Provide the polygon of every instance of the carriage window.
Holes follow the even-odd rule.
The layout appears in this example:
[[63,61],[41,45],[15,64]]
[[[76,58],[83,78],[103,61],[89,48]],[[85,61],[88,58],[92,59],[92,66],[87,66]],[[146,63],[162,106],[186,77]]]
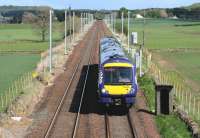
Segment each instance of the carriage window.
[[104,83],[107,84],[118,84],[131,83],[133,79],[132,78],[132,68],[122,67],[114,67],[112,68],[108,67],[110,68],[105,68],[104,71]]

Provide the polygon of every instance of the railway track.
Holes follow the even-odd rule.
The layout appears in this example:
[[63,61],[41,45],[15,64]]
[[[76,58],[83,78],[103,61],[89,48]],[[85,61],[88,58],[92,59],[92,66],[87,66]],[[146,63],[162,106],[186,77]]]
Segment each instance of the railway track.
[[[130,133],[129,136],[135,138],[139,138],[138,133],[137,135],[137,131],[135,127],[136,127],[133,121],[135,119],[132,119],[131,113],[128,111],[126,114],[121,117],[121,118],[125,118],[125,119],[127,123],[125,124],[129,125],[125,127],[129,128],[130,131],[128,132]],[[111,116],[110,117],[107,111],[105,111],[105,116],[104,114],[105,118],[104,116],[105,120],[105,126],[106,138],[110,138],[114,137],[112,134],[112,130],[110,126],[111,126],[110,123],[109,119]],[[104,29],[107,27],[101,27],[104,28],[103,34],[100,34],[103,36],[108,35],[112,35],[112,31],[111,33],[108,29]],[[116,125],[115,127],[117,127]]]
[[[128,126],[124,126],[124,127],[128,128],[126,129],[130,131],[127,131],[124,137],[128,137],[139,138],[135,127],[137,126],[134,125],[133,118],[132,120],[131,115],[129,111],[128,112],[127,114],[120,117],[121,119],[126,120],[127,123],[123,123],[127,125]],[[111,118],[116,118],[113,116],[109,116],[109,115],[106,111],[105,116],[105,124],[106,134],[106,138],[111,138],[115,137],[115,134],[112,134],[116,132],[113,132],[111,127],[109,126],[113,126],[111,124],[112,121],[111,120],[110,122]],[[119,126],[114,126],[116,127],[115,129]],[[122,125],[124,124],[120,124],[118,125]],[[120,129],[117,130],[120,131]]]
[[[72,55],[77,58],[73,59],[71,66],[67,71],[65,77],[67,77],[65,83],[60,84],[60,81],[57,82],[58,87],[55,92],[59,93],[60,88],[63,88],[62,94],[53,101],[59,101],[59,104],[52,105],[52,101],[50,104],[52,110],[48,110],[50,113],[49,118],[45,124],[44,122],[43,127],[37,128],[30,137],[46,137],[44,138],[53,137],[71,137],[75,138],[84,137],[104,137],[108,138],[115,137],[132,137],[136,138],[141,137],[141,138],[146,137],[142,126],[135,109],[131,110],[123,115],[115,115],[109,113],[97,103],[96,94],[97,96],[98,76],[98,63],[99,59],[97,55],[98,55],[98,47],[100,38],[106,35],[113,35],[106,27],[104,23],[97,22],[89,33],[84,38],[83,42],[81,41],[79,49],[79,55],[77,52]],[[40,129],[46,128],[45,133]],[[56,107],[52,109],[52,106]]]
[[[92,100],[87,99],[87,96],[90,97],[88,92],[88,86],[91,84],[86,84],[90,81],[86,79],[88,79],[89,73],[90,72],[90,77],[92,74],[91,75],[92,70],[90,71],[90,65],[94,65],[95,64],[97,60],[95,60],[96,55],[95,52],[91,52],[90,54],[90,58],[88,62],[86,77],[84,82],[84,86],[83,88],[81,97],[78,109],[78,113],[77,114],[72,136],[73,138],[78,137],[83,137],[80,129],[82,129],[81,126],[82,125],[86,122],[88,123],[90,118],[92,118],[93,115],[92,114],[88,115],[90,114],[81,114],[81,110],[87,110],[86,112],[90,112],[88,110],[91,110],[88,108],[92,108],[88,105],[90,105],[88,102]],[[100,32],[98,32],[97,39],[95,41],[95,45],[91,51],[99,51],[97,50],[98,48],[99,42],[102,32],[101,28],[100,27],[98,23],[97,30],[100,30]],[[85,133],[87,133],[91,130],[89,130]],[[95,91],[92,92],[95,93]],[[93,79],[92,81],[94,81]],[[87,88],[85,87],[87,86]],[[90,135],[89,133],[88,135]],[[89,109],[86,109],[87,108]]]
[[[86,49],[85,55],[82,56],[84,57],[80,59],[78,63],[75,67],[74,69],[70,80],[59,104],[57,108],[55,113],[54,114],[52,119],[51,120],[50,125],[49,125],[45,134],[44,137],[47,138],[51,136],[54,130],[55,124],[57,119],[59,118],[60,112],[63,107],[63,105],[66,101],[66,97],[69,93],[72,86],[73,81],[76,81],[75,78],[77,75],[77,73],[81,70],[78,68],[80,68],[86,63],[83,63],[86,57],[87,59],[87,57],[88,52],[89,53],[93,53],[92,52],[93,47],[89,43],[90,47],[88,46]],[[77,115],[75,123],[75,127],[73,132],[73,136],[71,137],[74,137],[79,120],[80,113],[82,102],[83,97],[88,75],[90,62],[91,61],[91,57],[89,57],[89,60],[86,64],[87,64],[87,68],[85,77],[82,91],[81,99]],[[90,40],[90,42],[91,44],[92,40]]]
[[78,112],[76,118],[74,127],[73,131],[72,138],[75,138],[77,134],[77,131],[79,127],[80,116],[81,114],[81,110],[83,102],[83,99],[85,95],[85,91],[87,83],[89,71],[90,70],[90,66],[92,63],[92,57],[93,59],[92,53],[94,52],[92,52],[94,48],[93,46],[90,51],[92,51],[90,53],[90,57],[88,61],[87,67],[86,74],[84,81],[83,88],[81,93],[81,97],[78,109]]
[[131,112],[128,112],[127,117],[131,131],[133,137],[135,138],[139,138],[138,133],[137,135],[136,127],[138,127],[134,125],[136,124],[134,124],[132,119],[130,118],[132,117],[130,113]]

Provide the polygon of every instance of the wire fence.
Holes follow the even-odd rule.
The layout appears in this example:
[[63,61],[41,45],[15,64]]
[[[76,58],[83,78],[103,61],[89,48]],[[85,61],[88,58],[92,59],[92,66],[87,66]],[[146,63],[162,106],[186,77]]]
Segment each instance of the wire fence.
[[13,105],[12,104],[15,100],[19,96],[24,93],[24,89],[28,88],[29,86],[30,88],[31,82],[32,84],[34,74],[30,73],[32,72],[27,72],[29,73],[26,73],[19,78],[11,84],[9,88],[5,91],[0,93],[0,112],[4,112],[8,109],[9,105]]
[[[8,111],[8,110],[13,104],[18,98],[18,97],[26,92],[27,92],[28,87],[30,90],[33,86],[34,77],[35,79],[38,75],[38,72],[42,73],[40,74],[46,82],[50,80],[49,73],[50,75],[49,68],[49,51],[48,51],[41,53],[41,59],[39,63],[38,64],[38,70],[37,70],[33,73],[34,72],[29,72],[24,74],[19,78],[13,82],[12,83],[8,89],[3,92],[0,92],[0,113]],[[84,35],[91,26],[93,23],[93,17],[89,17],[92,18],[89,20],[88,18],[88,23],[84,23],[80,21],[81,19],[77,17],[75,19],[75,25],[76,27],[73,33],[74,35],[74,39],[72,39],[72,35],[66,37],[67,46],[67,50],[69,50],[73,47],[72,46],[76,45],[76,42],[84,36]],[[54,69],[62,68],[63,62],[65,62],[64,49],[64,43],[53,48],[53,53],[54,53],[52,58],[53,60],[53,65]],[[85,18],[83,18],[83,21],[87,19]],[[82,24],[82,30],[81,28],[81,24]]]
[[148,65],[148,71],[155,80],[157,84],[160,84],[173,85],[174,98],[174,102],[178,107],[180,109],[183,111],[185,111],[189,116],[198,121],[200,120],[200,97],[199,93],[192,89],[189,84],[185,80],[178,72],[174,71],[166,71],[162,69],[155,63],[150,59],[152,54],[146,49],[144,49],[143,52],[143,56],[144,63]]

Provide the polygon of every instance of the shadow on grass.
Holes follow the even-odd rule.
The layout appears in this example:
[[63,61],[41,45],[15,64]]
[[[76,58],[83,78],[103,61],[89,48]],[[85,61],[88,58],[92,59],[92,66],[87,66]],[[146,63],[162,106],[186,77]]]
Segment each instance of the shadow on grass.
[[[26,42],[37,43],[42,43],[49,42],[49,40],[48,39],[44,41],[40,40],[36,40],[26,39],[20,39],[16,41]],[[59,38],[61,39],[55,39],[51,41],[58,43],[57,42],[63,41],[62,40],[64,39]]]
[[185,27],[196,26],[200,26],[200,23],[194,23],[196,24],[193,23],[191,24],[176,24],[173,26],[178,27]]

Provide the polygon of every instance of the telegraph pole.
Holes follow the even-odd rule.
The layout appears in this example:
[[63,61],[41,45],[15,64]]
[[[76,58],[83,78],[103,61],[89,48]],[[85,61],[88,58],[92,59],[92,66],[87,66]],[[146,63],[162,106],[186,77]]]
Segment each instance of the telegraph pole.
[[116,24],[115,26],[116,20],[116,13],[114,13],[114,33],[116,32],[116,28],[115,30]]
[[53,12],[52,9],[50,9],[49,14],[50,18],[49,19],[49,70],[51,74],[52,72],[52,16]]
[[113,26],[113,34],[114,32],[115,23],[114,18],[114,13],[112,13]]
[[71,7],[69,7],[69,22],[70,34],[70,44],[72,41],[72,36],[71,38],[72,32],[71,19]]
[[145,11],[144,9],[144,14],[143,27],[143,43],[140,49],[140,77],[142,77],[142,49],[144,48],[145,42],[145,21],[146,23],[145,18]]
[[82,13],[81,14],[81,34],[83,31],[83,24]]
[[75,12],[73,12],[73,40],[74,42],[75,34]]
[[113,17],[111,12],[110,16],[111,20],[111,24],[112,32],[113,34]]
[[130,37],[130,29],[129,31],[130,27],[130,12],[128,10],[128,54],[130,51],[130,41],[129,43],[130,39],[129,41]]
[[124,32],[123,28],[124,30],[124,23],[123,25],[124,21],[123,22],[124,18],[123,20],[124,16],[124,13],[122,11],[121,16],[121,23],[122,21],[121,26],[122,24],[121,28],[122,26],[121,32],[122,30],[122,36]]
[[67,52],[67,10],[65,10],[65,49],[64,53],[66,56]]

